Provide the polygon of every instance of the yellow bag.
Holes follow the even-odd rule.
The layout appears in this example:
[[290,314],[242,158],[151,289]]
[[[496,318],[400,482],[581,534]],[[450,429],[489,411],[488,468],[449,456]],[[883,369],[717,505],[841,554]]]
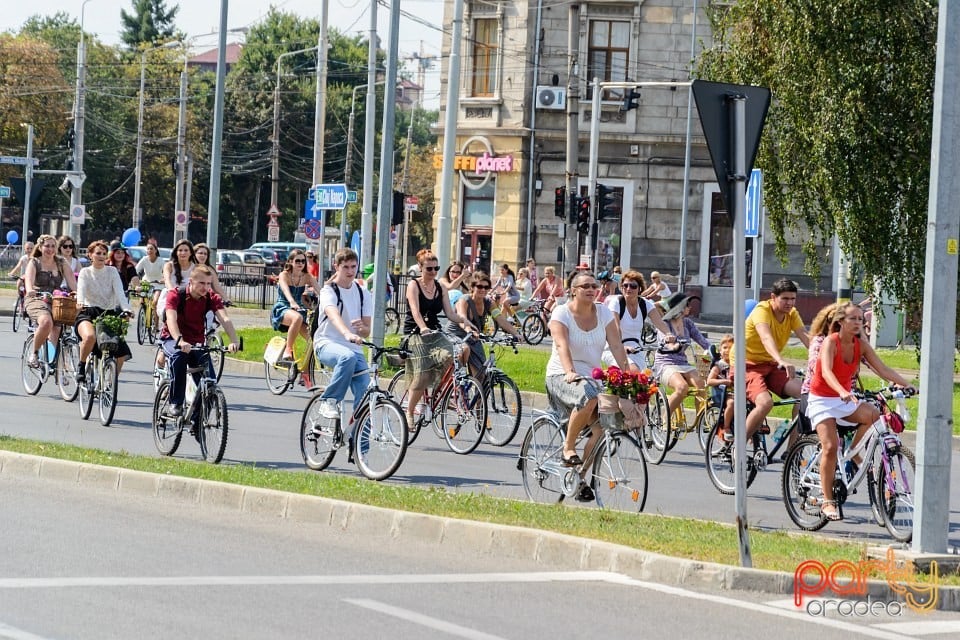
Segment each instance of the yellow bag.
[[264,353],[264,360],[271,365],[275,365],[282,355],[286,345],[286,338],[282,336],[274,336],[266,345]]

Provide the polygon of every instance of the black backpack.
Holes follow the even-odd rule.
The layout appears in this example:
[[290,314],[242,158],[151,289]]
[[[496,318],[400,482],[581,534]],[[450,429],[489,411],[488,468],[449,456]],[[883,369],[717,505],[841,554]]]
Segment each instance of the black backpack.
[[[182,315],[185,308],[187,292],[186,285],[181,285],[176,289],[178,296],[177,314],[179,320]],[[211,297],[208,292],[205,297],[206,303],[205,313],[213,310]],[[165,325],[165,313],[166,309],[165,308],[161,310],[161,320]]]
[[[621,321],[626,312],[626,302],[624,297],[621,294],[619,297],[619,317]],[[645,322],[647,318],[647,313],[646,304],[644,300],[640,300],[638,307],[643,320]]]

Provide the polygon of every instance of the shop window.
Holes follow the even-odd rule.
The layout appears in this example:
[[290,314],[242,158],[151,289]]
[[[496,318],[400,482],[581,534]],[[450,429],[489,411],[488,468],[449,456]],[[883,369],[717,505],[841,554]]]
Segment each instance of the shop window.
[[463,227],[476,228],[480,227],[489,228],[493,227],[495,205],[495,182],[491,179],[487,184],[477,189],[463,189]]

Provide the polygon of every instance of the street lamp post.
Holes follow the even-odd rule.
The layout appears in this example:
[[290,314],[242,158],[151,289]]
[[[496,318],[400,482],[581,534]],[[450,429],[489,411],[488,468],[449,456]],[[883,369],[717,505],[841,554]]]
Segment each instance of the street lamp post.
[[72,170],[77,174],[77,179],[71,181],[71,216],[68,226],[69,235],[78,243],[80,239],[80,226],[75,227],[72,221],[72,213],[75,207],[80,205],[82,201],[83,162],[85,114],[85,62],[86,54],[84,34],[85,5],[93,0],[84,0],[81,6],[80,37],[78,45],[76,89],[74,111],[74,149]]
[[304,53],[315,50],[316,46],[283,53],[277,57],[276,64],[276,81],[274,95],[273,140],[272,150],[271,191],[271,207],[277,206],[278,202],[279,180],[279,130],[280,96],[281,62],[283,58],[293,55]]

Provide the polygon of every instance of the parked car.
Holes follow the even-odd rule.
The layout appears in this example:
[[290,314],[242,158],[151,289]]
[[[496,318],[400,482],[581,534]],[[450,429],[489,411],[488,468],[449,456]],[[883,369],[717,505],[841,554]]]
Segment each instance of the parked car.
[[[138,245],[136,246],[126,247],[126,251],[134,261],[136,263],[146,255],[146,245]],[[168,260],[171,254],[171,249],[167,248],[158,248],[159,257],[165,261]]]
[[283,249],[275,248],[260,248],[253,250],[249,250],[249,252],[254,252],[262,256],[266,265],[266,274],[273,275],[278,274],[283,268],[286,263],[289,252]]
[[225,286],[231,286],[237,284],[257,284],[263,281],[266,265],[262,256],[258,252],[244,251],[218,250],[217,255],[216,270],[221,283]]

